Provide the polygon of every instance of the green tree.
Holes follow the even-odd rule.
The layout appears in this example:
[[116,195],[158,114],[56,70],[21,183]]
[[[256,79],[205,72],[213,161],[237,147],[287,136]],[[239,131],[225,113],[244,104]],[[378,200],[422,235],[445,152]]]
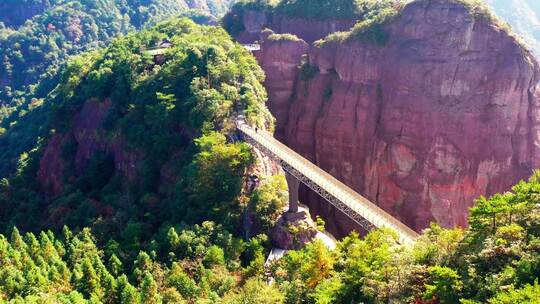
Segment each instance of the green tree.
[[230,304],[274,304],[285,303],[285,298],[283,294],[274,285],[270,285],[256,278],[252,278],[247,281],[238,293],[228,295],[223,299],[223,303]]
[[162,303],[162,299],[158,292],[158,287],[153,277],[150,273],[146,272],[143,279],[141,286],[141,304],[158,304]]
[[234,200],[240,193],[242,186],[242,179],[245,171],[254,161],[250,148],[244,144],[227,144],[225,136],[216,132],[211,132],[195,140],[197,146],[199,151],[188,169],[186,190],[190,201],[190,209],[193,210],[193,219],[199,219],[203,216],[208,218],[222,221],[227,218],[234,219],[238,217],[240,212],[238,202]]
[[268,233],[269,231],[274,225],[287,203],[288,198],[286,181],[283,176],[272,176],[269,180],[253,192],[251,199],[252,209],[262,233]]
[[488,301],[491,304],[519,304],[538,303],[540,300],[540,286],[536,283],[533,285],[528,285],[520,289],[512,289],[508,291],[498,293],[496,297],[493,298]]
[[117,285],[119,298],[121,304],[128,304],[139,303],[140,299],[139,293],[138,292],[136,288],[130,284],[128,280],[126,275],[123,275],[118,278],[118,283]]
[[452,269],[447,267],[433,266],[428,269],[429,275],[429,282],[425,284],[426,290],[423,297],[426,299],[436,299],[444,303],[459,303],[459,292],[461,291],[462,285],[459,275]]

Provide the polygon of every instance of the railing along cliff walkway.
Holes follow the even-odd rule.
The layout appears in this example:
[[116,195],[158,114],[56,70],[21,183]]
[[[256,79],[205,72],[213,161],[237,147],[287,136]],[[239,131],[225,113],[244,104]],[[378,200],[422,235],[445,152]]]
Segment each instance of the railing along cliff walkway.
[[[280,163],[284,171],[313,190],[349,217],[368,231],[376,227],[379,228],[385,227],[390,229],[397,233],[401,243],[409,243],[413,241],[418,237],[417,233],[383,210],[362,196],[288,147],[277,140],[269,133],[259,130],[255,130],[243,122],[238,122],[237,127],[243,136],[244,141],[257,148],[267,156]],[[291,191],[291,185],[288,190]]]

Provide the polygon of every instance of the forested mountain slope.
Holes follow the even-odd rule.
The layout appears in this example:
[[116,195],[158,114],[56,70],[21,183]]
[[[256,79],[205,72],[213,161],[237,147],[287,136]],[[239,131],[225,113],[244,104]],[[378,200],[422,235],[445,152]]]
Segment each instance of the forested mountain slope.
[[[62,74],[60,84],[48,96],[42,106],[50,108],[44,134],[34,148],[20,157],[16,174],[4,183],[6,193],[11,193],[3,200],[0,224],[5,228],[12,225],[31,230],[47,227],[59,227],[68,223],[70,227],[93,225],[98,219],[107,235],[112,227],[121,227],[148,217],[152,222],[161,223],[179,216],[178,222],[185,218],[197,223],[202,217],[207,219],[220,218],[222,209],[227,210],[227,219],[234,223],[234,212],[224,207],[234,201],[240,189],[242,174],[254,161],[245,145],[225,143],[225,137],[233,126],[232,115],[234,107],[246,108],[248,120],[261,127],[272,125],[272,119],[264,104],[266,94],[260,82],[264,77],[255,60],[239,45],[232,42],[223,30],[217,27],[200,27],[186,20],[174,20],[143,32],[116,40],[108,48],[91,52],[71,60]],[[165,56],[165,63],[159,64],[143,50],[164,39],[170,40],[175,44]],[[220,180],[212,180],[208,173],[199,170],[218,170],[211,165],[219,165]],[[213,202],[214,207],[202,206],[203,201]],[[41,123],[27,120],[26,124]],[[41,111],[38,105],[33,111]],[[214,185],[203,191],[207,185]]]
[[[468,215],[468,229],[444,229],[432,224],[415,244],[399,245],[391,232],[379,229],[362,238],[353,233],[339,242],[334,250],[317,241],[265,267],[265,257],[272,245],[268,241],[268,231],[284,208],[287,195],[283,177],[264,174],[263,158],[234,135],[234,115],[243,109],[249,124],[272,130],[274,121],[266,107],[265,76],[254,57],[219,27],[200,26],[187,19],[173,19],[140,32],[114,39],[107,48],[90,51],[71,59],[57,76],[58,86],[46,91],[42,101],[34,100],[12,118],[2,139],[13,143],[24,134],[34,139],[17,159],[15,172],[0,180],[0,303],[197,303],[254,304],[405,303],[428,304],[444,303],[477,304],[536,303],[540,296],[537,279],[540,275],[540,173],[535,173],[529,182],[520,182],[509,191],[489,198],[479,197]],[[374,2],[343,0],[331,9],[352,8],[371,17],[352,31],[315,44],[318,50],[349,43],[374,53],[397,39],[386,32],[390,20],[409,15],[412,23],[445,19],[424,17],[451,12],[487,31],[497,30],[472,6],[464,6],[464,0],[417,0],[413,6],[355,6]],[[318,53],[318,61],[304,61],[299,70],[301,77],[299,99],[310,95],[309,82],[315,81],[328,67],[328,77],[348,76],[340,66],[324,65],[333,53]],[[296,54],[289,47],[308,48],[308,44],[289,34],[273,34],[265,38],[280,59]],[[534,62],[517,42],[502,29],[503,45],[522,55],[524,77],[531,77]],[[144,51],[164,40],[173,42],[162,56],[153,56]],[[309,4],[328,9],[328,0],[286,1],[299,10]],[[335,92],[325,90],[321,101],[329,103],[344,87],[334,78]],[[277,68],[299,69],[297,62],[280,61]],[[446,163],[455,153],[445,153],[434,164]],[[373,90],[383,101],[387,87]],[[325,23],[336,11],[324,11]],[[457,27],[454,37],[468,37]],[[254,184],[250,178],[256,172],[261,182]],[[304,228],[290,226],[291,235]],[[514,72],[515,59],[505,68]],[[425,28],[426,35],[442,28]],[[357,58],[346,53],[338,58]],[[418,67],[418,60],[409,67]]]
[[[268,184],[255,192],[245,192],[245,173],[256,165],[255,155],[245,143],[230,143],[234,110],[245,110],[247,122],[262,128],[272,128],[273,120],[265,106],[266,94],[261,82],[265,78],[253,57],[241,45],[234,43],[222,28],[198,26],[188,19],[174,19],[150,29],[117,39],[107,48],[90,52],[70,60],[60,76],[60,83],[32,113],[48,107],[45,133],[33,149],[19,158],[17,173],[1,180],[0,229],[6,231],[15,226],[25,231],[48,229],[59,232],[64,225],[76,231],[91,226],[93,235],[87,230],[74,237],[65,228],[61,241],[51,233],[42,233],[37,240],[31,233],[23,239],[14,231],[11,244],[0,236],[0,301],[20,297],[26,298],[25,303],[45,297],[80,303],[83,298],[110,303],[138,303],[139,293],[128,281],[141,283],[140,302],[157,304],[160,292],[169,303],[178,303],[186,299],[203,299],[217,301],[237,285],[245,267],[256,262],[254,274],[262,271],[264,236],[247,243],[236,237],[242,224],[241,217],[252,203],[262,210],[252,217],[262,233],[272,224],[285,202],[284,182],[280,179],[264,181]],[[166,39],[174,44],[160,60],[143,51]],[[199,286],[193,282],[192,275],[207,282]],[[266,288],[260,280],[254,279],[255,288]],[[136,257],[139,270],[132,270],[131,264]],[[107,252],[95,247],[94,238]],[[26,121],[25,124],[41,124],[41,121]],[[120,260],[129,261],[124,270]],[[125,270],[129,277],[120,276]],[[168,291],[160,290],[167,284]]]
[[[0,6],[0,134],[7,134],[0,137],[0,175],[4,176],[14,170],[16,159],[21,153],[30,149],[35,144],[39,132],[44,132],[43,125],[48,114],[41,115],[32,109],[42,104],[46,96],[58,83],[59,70],[63,65],[68,57],[90,49],[106,46],[114,37],[136,30],[172,16],[187,15],[198,21],[205,22],[215,22],[216,18],[227,9],[230,1],[136,0],[95,0],[79,1],[57,0],[1,0]],[[42,111],[48,111],[46,106]]]
[[3,107],[0,118],[4,118],[12,107],[24,102],[23,98],[42,97],[45,92],[38,92],[37,96],[29,95],[37,81],[53,77],[59,65],[63,63],[68,56],[90,49],[106,45],[114,37],[170,17],[185,14],[193,14],[192,9],[199,14],[219,16],[225,12],[230,1],[211,0],[207,1],[159,0],[94,0],[82,1],[60,0],[31,0],[19,1],[5,0],[0,2],[0,58],[2,62],[0,66],[0,103]]
[[[271,128],[273,122],[264,105],[266,94],[261,82],[264,78],[253,57],[241,46],[234,43],[221,28],[198,26],[187,20],[173,20],[145,31],[116,40],[106,49],[87,53],[70,61],[58,87],[49,95],[44,105],[51,105],[53,114],[47,127],[49,131],[29,153],[21,156],[16,174],[0,182],[0,230],[0,300],[10,303],[40,303],[44,301],[66,303],[269,303],[490,303],[494,304],[531,303],[540,296],[540,288],[535,280],[540,274],[540,214],[539,210],[540,178],[537,173],[528,183],[521,182],[510,192],[487,199],[479,198],[469,217],[470,230],[446,230],[434,225],[412,247],[398,244],[395,236],[386,231],[374,231],[363,240],[353,234],[341,240],[335,250],[315,241],[302,250],[293,251],[267,269],[263,266],[269,247],[267,233],[287,201],[283,178],[262,176],[262,184],[252,192],[246,189],[246,177],[256,163],[256,156],[248,146],[231,140],[233,108],[245,109],[249,123]],[[158,62],[141,50],[165,38],[175,43]],[[255,222],[255,229],[246,237],[244,228],[246,216]],[[268,274],[274,278],[275,284],[267,286]]]

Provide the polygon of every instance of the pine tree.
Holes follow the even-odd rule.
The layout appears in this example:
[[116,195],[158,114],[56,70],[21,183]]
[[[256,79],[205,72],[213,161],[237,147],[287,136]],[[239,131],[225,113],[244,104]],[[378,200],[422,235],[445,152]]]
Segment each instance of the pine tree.
[[158,292],[158,288],[156,283],[152,275],[148,272],[146,272],[143,279],[141,287],[141,303],[146,304],[158,304],[162,303],[161,298]]
[[117,295],[120,300],[119,303],[124,304],[134,304],[139,303],[140,298],[136,288],[130,284],[126,276],[127,275],[123,275],[118,278],[117,283]]
[[73,233],[71,231],[67,226],[63,226],[62,233],[63,239],[67,242],[71,241],[72,237],[73,237]]
[[19,232],[19,231],[15,226],[12,230],[10,241],[14,249],[21,251],[26,250],[26,244],[23,239]]
[[142,282],[143,278],[144,278],[145,272],[153,270],[152,269],[152,261],[149,255],[145,252],[141,251],[138,255],[137,258],[134,263],[135,268],[133,272],[139,283]]
[[94,294],[98,295],[102,293],[101,288],[100,279],[89,257],[83,259],[81,272],[81,276],[78,281],[79,291],[85,295],[85,296],[89,297]]
[[122,263],[115,254],[112,254],[112,255],[109,260],[109,269],[112,275],[117,276],[122,272]]

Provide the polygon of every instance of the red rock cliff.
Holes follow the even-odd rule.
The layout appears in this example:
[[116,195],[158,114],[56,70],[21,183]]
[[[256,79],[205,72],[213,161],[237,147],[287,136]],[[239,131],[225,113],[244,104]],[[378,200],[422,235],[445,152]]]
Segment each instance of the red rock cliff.
[[[102,126],[111,106],[110,99],[103,102],[95,100],[88,100],[74,117],[72,123],[72,130],[68,132],[55,134],[46,145],[41,159],[37,177],[43,191],[50,196],[57,196],[63,191],[65,180],[71,176],[66,176],[66,168],[73,164],[74,174],[78,176],[83,175],[93,157],[99,152],[103,152],[111,156],[116,171],[120,172],[130,180],[135,179],[137,164],[145,157],[140,152],[128,150],[122,138],[107,138]],[[64,153],[72,147],[70,159],[65,159]]]
[[[420,230],[434,220],[447,227],[466,225],[468,210],[476,197],[508,190],[513,183],[529,176],[540,162],[539,103],[535,95],[540,72],[536,60],[506,31],[491,21],[473,17],[466,7],[454,0],[419,0],[408,4],[394,21],[384,27],[391,37],[384,46],[353,40],[331,42],[307,47],[304,42],[265,41],[257,57],[267,73],[266,85],[270,95],[270,108],[277,117],[279,137],[296,150],[415,229]],[[340,234],[353,228],[347,218],[306,192],[302,197],[316,214],[325,214],[331,231]],[[299,81],[297,67],[302,53],[307,53],[311,65],[318,67],[319,73],[307,81]],[[333,214],[335,221],[328,220]]]
[[243,43],[250,43],[259,39],[259,35],[265,28],[269,28],[278,33],[290,33],[298,36],[307,42],[311,43],[324,37],[331,33],[339,31],[346,31],[355,24],[355,20],[349,20],[339,19],[319,21],[302,19],[303,18],[293,18],[267,11],[250,10],[238,11],[235,7],[229,14],[239,19],[243,26],[243,31],[237,35],[236,39]]

